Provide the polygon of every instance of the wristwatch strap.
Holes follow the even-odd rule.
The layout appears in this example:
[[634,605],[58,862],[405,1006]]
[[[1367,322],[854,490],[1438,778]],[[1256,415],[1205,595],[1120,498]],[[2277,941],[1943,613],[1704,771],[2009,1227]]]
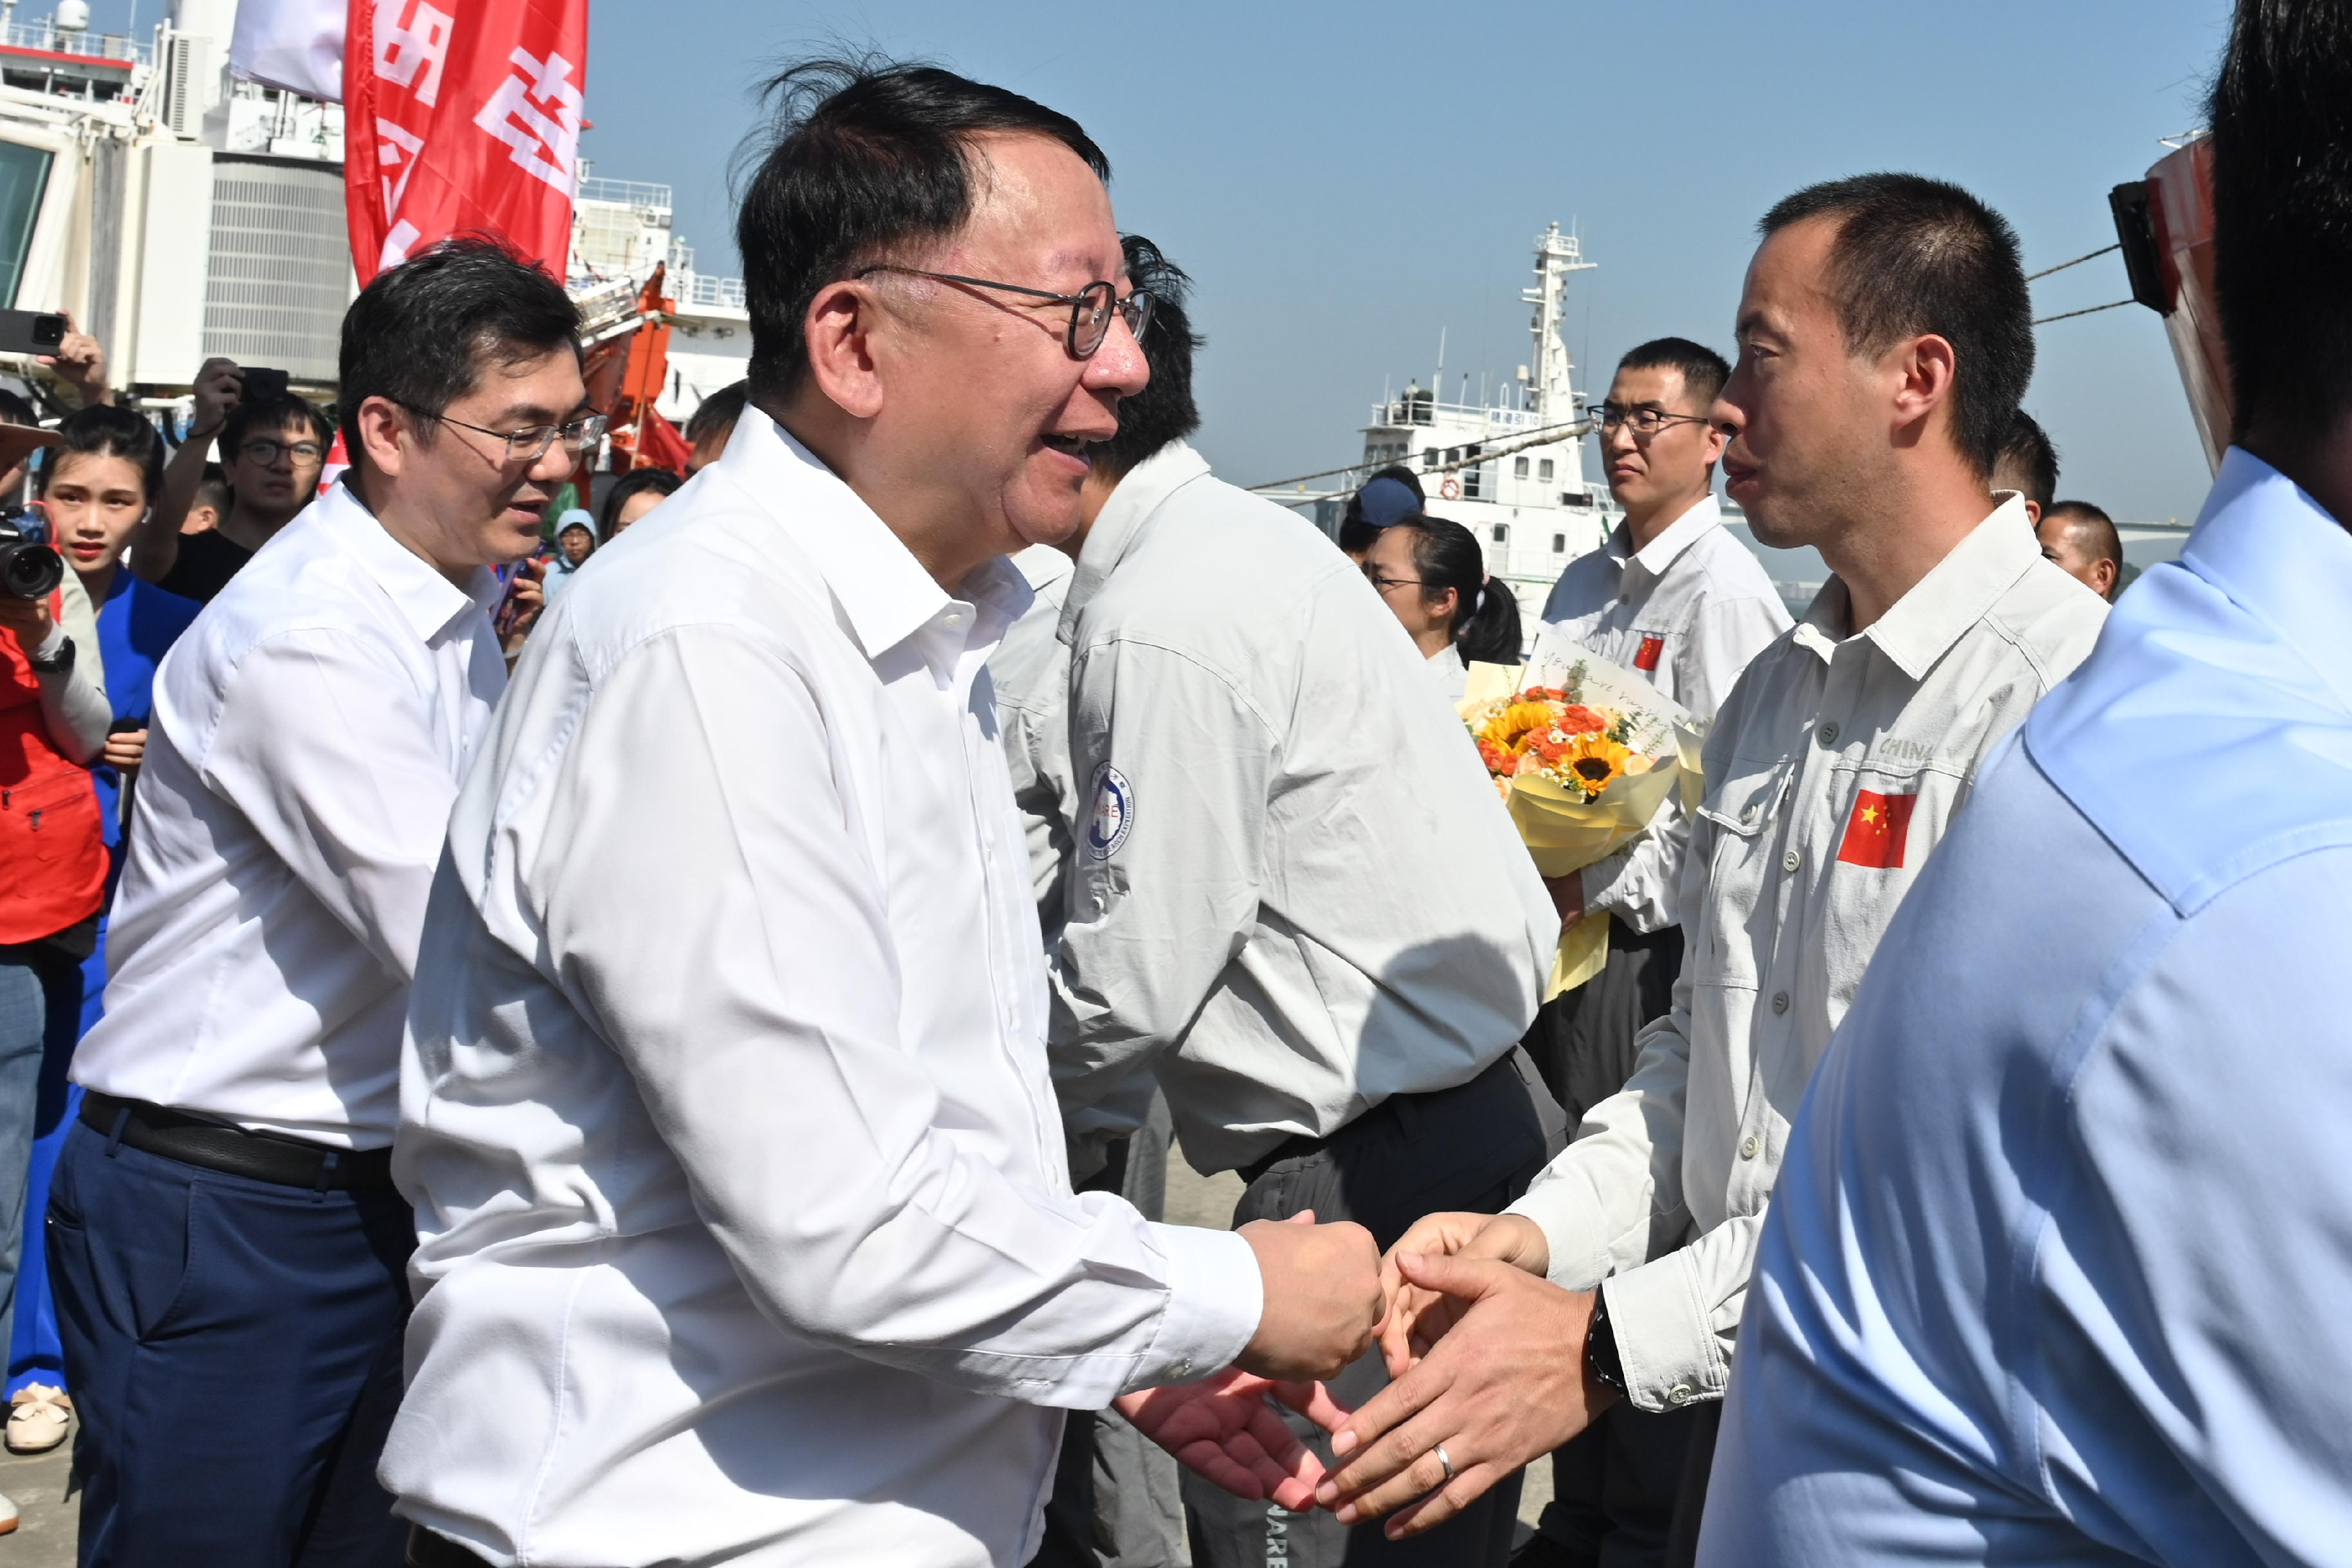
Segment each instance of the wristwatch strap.
[[59,650],[55,655],[46,658],[34,654],[27,654],[28,664],[37,673],[47,674],[69,673],[75,666],[77,645],[70,636],[61,640]]
[[1597,1286],[1594,1291],[1594,1308],[1585,1347],[1587,1363],[1596,1380],[1619,1394],[1625,1394],[1627,1389],[1613,1327],[1608,1317],[1605,1291]]

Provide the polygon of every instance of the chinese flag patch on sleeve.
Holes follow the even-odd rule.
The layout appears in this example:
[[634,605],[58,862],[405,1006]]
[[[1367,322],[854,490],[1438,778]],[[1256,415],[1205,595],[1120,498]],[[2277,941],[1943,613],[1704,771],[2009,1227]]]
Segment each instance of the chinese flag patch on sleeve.
[[1654,672],[1658,667],[1665,641],[1662,636],[1645,635],[1642,639],[1634,658],[1634,668],[1644,673]]
[[1859,792],[1837,855],[1838,862],[1875,869],[1901,869],[1905,863],[1905,849],[1909,822],[1917,800],[1917,794],[1883,794],[1865,789]]

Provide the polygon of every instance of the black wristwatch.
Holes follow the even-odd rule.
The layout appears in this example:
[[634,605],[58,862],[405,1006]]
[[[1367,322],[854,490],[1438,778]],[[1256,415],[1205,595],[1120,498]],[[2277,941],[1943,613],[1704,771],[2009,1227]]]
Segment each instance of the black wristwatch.
[[1596,1286],[1592,1318],[1589,1326],[1585,1353],[1588,1365],[1596,1380],[1621,1396],[1627,1392],[1620,1354],[1613,1330],[1607,1314],[1605,1293]]
[[37,654],[28,654],[27,659],[31,668],[38,674],[56,674],[69,673],[75,665],[77,645],[70,636],[63,640],[60,651],[52,657],[45,659]]

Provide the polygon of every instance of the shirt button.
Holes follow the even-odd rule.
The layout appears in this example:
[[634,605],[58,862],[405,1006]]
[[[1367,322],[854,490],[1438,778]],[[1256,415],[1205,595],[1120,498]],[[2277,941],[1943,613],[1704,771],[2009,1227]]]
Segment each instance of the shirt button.
[[1840,733],[1839,727],[1835,722],[1825,722],[1819,727],[1818,736],[1821,745],[1827,746],[1834,744]]
[[1776,992],[1771,999],[1771,1009],[1777,1015],[1785,1014],[1789,1009],[1790,999],[1786,992]]
[[1685,1384],[1677,1384],[1669,1390],[1666,1398],[1671,1405],[1680,1406],[1687,1404],[1693,1396],[1693,1390]]
[[1801,854],[1793,848],[1784,852],[1781,862],[1784,872],[1795,873],[1801,866]]
[[1758,812],[1758,806],[1751,804],[1745,808],[1742,813],[1742,821],[1754,821]]
[[1756,1157],[1760,1145],[1758,1138],[1751,1134],[1744,1139],[1740,1146],[1740,1155],[1743,1159],[1752,1159]]

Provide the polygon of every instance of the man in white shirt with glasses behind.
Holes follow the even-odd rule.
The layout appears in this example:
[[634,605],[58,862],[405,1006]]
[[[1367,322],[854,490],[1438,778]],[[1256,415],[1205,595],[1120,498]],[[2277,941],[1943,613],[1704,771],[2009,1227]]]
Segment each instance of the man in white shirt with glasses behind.
[[404,1534],[372,1472],[399,1396],[414,1219],[390,1176],[404,1019],[430,887],[458,780],[507,679],[491,612],[503,592],[492,569],[536,550],[541,510],[602,426],[586,410],[573,308],[558,282],[487,242],[451,242],[377,276],[345,316],[340,368],[352,467],[343,482],[282,530],[197,618],[160,666],[134,828],[111,925],[106,1016],[79,1044],[71,1074],[87,1091],[54,1176],[47,1229],[66,1367],[80,1414],[83,1563],[398,1564]]

